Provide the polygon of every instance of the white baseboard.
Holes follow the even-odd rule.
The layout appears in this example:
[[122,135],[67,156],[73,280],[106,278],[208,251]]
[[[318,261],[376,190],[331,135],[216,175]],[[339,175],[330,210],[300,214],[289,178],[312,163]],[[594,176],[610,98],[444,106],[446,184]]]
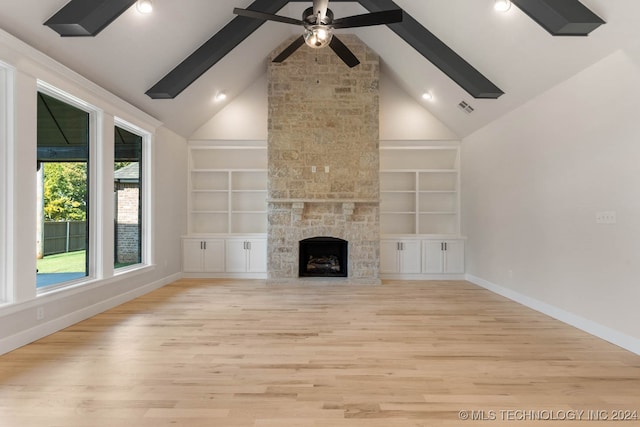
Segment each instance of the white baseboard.
[[388,273],[380,273],[380,278],[383,280],[390,280],[413,281],[438,280],[438,281],[459,280],[466,280],[465,274],[450,274],[452,273],[444,274],[410,274]]
[[141,296],[182,278],[182,273],[178,273],[159,280],[105,300],[43,323],[19,333],[0,339],[0,355],[7,353],[77,323],[124,303]]
[[189,279],[239,279],[260,280],[264,280],[268,277],[266,272],[262,273],[231,273],[205,272],[201,273],[189,272],[183,272],[182,277]]
[[631,336],[579,316],[572,313],[530,297],[515,291],[498,285],[467,273],[466,280],[497,294],[570,325],[590,334],[602,339],[634,353],[640,355],[640,340]]

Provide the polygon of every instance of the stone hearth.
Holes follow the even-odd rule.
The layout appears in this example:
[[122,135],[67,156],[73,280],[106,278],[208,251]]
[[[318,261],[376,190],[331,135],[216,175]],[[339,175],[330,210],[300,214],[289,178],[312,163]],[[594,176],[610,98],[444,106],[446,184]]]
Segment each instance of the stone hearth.
[[[362,63],[350,70],[330,49],[313,49],[303,46],[283,63],[269,65],[268,204],[268,277],[271,282],[306,281],[299,277],[298,247],[301,240],[318,236],[339,238],[349,242],[348,277],[330,279],[350,283],[379,284],[379,117],[379,57],[356,37],[351,35],[340,35],[340,39],[351,49]],[[273,53],[274,57],[292,41],[287,41]]]

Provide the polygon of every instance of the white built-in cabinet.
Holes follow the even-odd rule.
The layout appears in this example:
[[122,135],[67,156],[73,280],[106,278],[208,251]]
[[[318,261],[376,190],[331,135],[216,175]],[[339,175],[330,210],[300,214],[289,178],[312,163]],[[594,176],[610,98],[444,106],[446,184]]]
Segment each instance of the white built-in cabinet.
[[382,143],[380,153],[380,230],[381,234],[380,273],[383,278],[420,279],[437,278],[461,278],[464,271],[464,250],[465,240],[460,236],[459,151],[458,143],[448,143],[405,146]]
[[266,258],[267,260],[267,243],[266,239],[228,239],[226,242],[226,272],[231,273],[259,273],[267,271]]
[[185,273],[213,273],[222,277],[266,277],[267,242],[266,238],[267,224],[267,150],[265,141],[225,144],[206,142],[193,142],[189,143],[188,212],[188,233],[183,239],[183,269]]
[[380,244],[380,273],[387,274],[397,274],[401,273],[412,274],[417,274],[421,272],[421,266],[422,262],[421,255],[421,245],[419,240],[382,240]]
[[422,242],[423,264],[422,271],[426,274],[460,274],[464,273],[464,240],[425,240]]
[[224,272],[225,268],[225,243],[223,239],[188,238],[184,238],[182,242],[183,244],[183,271],[196,273],[207,272]]

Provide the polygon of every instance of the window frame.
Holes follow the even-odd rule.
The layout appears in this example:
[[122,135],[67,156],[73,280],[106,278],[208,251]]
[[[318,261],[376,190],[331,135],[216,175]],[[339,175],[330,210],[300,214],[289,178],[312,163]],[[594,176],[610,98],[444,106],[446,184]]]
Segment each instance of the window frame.
[[13,184],[14,162],[9,160],[13,158],[15,135],[14,137],[15,118],[15,69],[7,63],[0,61],[0,171],[4,171],[0,175],[0,209],[3,214],[0,218],[0,235],[5,236],[0,243],[0,305],[12,303],[15,298],[15,290],[13,284],[13,269],[9,267],[13,265],[13,250],[11,250],[13,243],[13,211],[10,206],[14,205],[9,202],[13,196]]
[[[152,134],[144,129],[116,116],[114,119],[114,133],[116,127],[118,127],[142,137],[142,144],[141,151],[142,155],[141,178],[140,190],[141,194],[139,199],[142,204],[142,210],[141,215],[142,223],[140,228],[141,256],[141,262],[132,265],[118,268],[114,268],[114,276],[116,276],[147,267],[153,264],[152,243],[152,225],[151,206],[152,200],[151,195],[152,191],[151,187],[152,179],[152,149],[151,151]],[[113,242],[115,250],[115,235]],[[116,151],[113,145],[112,150]],[[115,220],[113,217],[111,223]]]
[[103,148],[101,143],[103,112],[100,108],[42,80],[37,80],[37,93],[42,93],[57,99],[83,111],[89,114],[89,139],[88,143],[89,157],[87,161],[88,172],[87,177],[88,181],[88,196],[87,200],[88,210],[87,214],[88,228],[87,233],[88,237],[87,250],[87,271],[84,277],[41,288],[36,288],[36,295],[40,296],[61,290],[90,283],[102,277],[102,250],[98,241],[99,230],[104,222],[102,210],[102,184],[104,174],[98,159],[102,157]]

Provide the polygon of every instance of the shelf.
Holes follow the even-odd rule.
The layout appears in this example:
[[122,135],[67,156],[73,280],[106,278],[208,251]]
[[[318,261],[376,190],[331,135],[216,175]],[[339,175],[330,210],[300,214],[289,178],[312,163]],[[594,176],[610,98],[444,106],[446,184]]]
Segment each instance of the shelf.
[[382,211],[379,213],[384,214],[399,214],[410,215],[414,215],[417,213],[414,211]]
[[196,214],[207,214],[211,213],[220,214],[225,214],[225,215],[229,212],[227,211],[191,211],[191,213]]
[[267,170],[260,170],[258,171],[254,171],[232,172],[231,179],[231,191],[267,191]]
[[416,181],[415,172],[401,171],[403,172],[390,172],[382,171],[380,174],[380,192],[395,191],[416,191]]
[[232,216],[231,233],[266,233],[268,224],[266,212],[232,212]]
[[192,171],[191,174],[190,189],[193,191],[228,191],[228,173],[219,171],[210,171],[196,172]]
[[242,214],[246,213],[249,214],[266,214],[269,212],[265,211],[247,211],[235,210],[230,212],[233,214],[237,213]]
[[190,233],[228,233],[228,220],[229,216],[226,212],[222,213],[196,213],[192,212],[190,216]]
[[457,215],[457,213],[455,212],[435,211],[429,212],[422,211],[421,210],[420,215]]
[[415,194],[415,191],[413,190],[384,190],[379,192],[382,194],[403,194],[401,193],[408,194]]
[[[411,213],[409,214],[402,214],[380,215],[380,223],[381,233],[383,230],[385,234],[416,234],[415,213]],[[406,216],[406,219],[401,217]]]
[[417,192],[420,194],[457,194],[457,191],[451,190],[422,190]]

